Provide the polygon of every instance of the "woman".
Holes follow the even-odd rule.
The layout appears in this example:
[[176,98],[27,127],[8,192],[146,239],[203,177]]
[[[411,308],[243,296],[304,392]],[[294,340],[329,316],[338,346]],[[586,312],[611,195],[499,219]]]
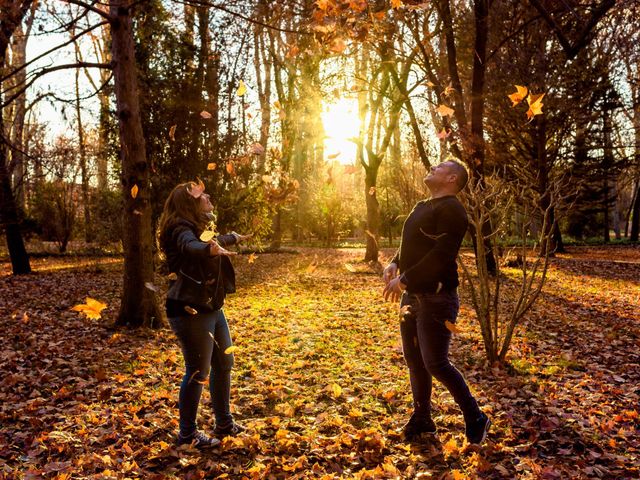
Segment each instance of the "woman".
[[204,185],[200,180],[198,184],[191,182],[181,184],[174,188],[166,201],[159,225],[159,246],[175,279],[171,281],[166,303],[167,317],[181,344],[186,370],[180,389],[179,400],[180,421],[179,425],[178,444],[192,444],[199,448],[217,446],[221,441],[197,430],[196,417],[203,386],[208,380],[216,423],[214,434],[218,436],[236,435],[245,428],[235,423],[230,412],[230,389],[231,371],[234,361],[233,353],[225,353],[232,345],[229,329],[222,308],[226,294],[235,292],[235,274],[228,256],[235,253],[227,251],[224,247],[238,243],[249,237],[235,233],[220,235],[208,241],[203,241],[199,238],[211,222],[213,208],[208,194],[204,193]]

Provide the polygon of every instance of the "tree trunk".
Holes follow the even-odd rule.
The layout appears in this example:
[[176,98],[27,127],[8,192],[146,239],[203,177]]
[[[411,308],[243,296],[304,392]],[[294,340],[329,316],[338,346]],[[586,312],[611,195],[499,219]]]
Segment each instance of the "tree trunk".
[[640,226],[640,181],[637,182],[635,198],[632,209],[631,218],[631,226],[630,241],[634,242],[638,242],[639,238]]
[[[79,80],[80,70],[76,68],[75,77],[75,88],[76,100],[75,104],[78,130],[78,141],[80,161],[81,177],[81,186],[83,203],[84,223],[85,242],[90,243],[93,241],[93,237],[94,229],[91,222],[91,217],[89,193],[89,178],[83,125],[82,121],[80,101]],[[76,55],[76,61],[80,61],[77,54]],[[76,44],[76,49],[80,48]]]
[[[24,130],[26,107],[26,95],[24,92],[14,100],[14,113],[12,121],[12,131],[11,138],[12,142],[11,159],[12,168],[14,197],[19,209],[24,210],[26,206],[25,181],[26,168],[24,152]],[[26,60],[26,47],[31,24],[33,20],[33,15],[31,15],[28,20],[27,30],[23,31],[22,26],[18,26],[14,35],[11,48],[12,52],[12,64],[16,67],[23,65]],[[14,75],[13,81],[14,85],[20,85],[26,82],[27,69],[24,69]]]
[[366,168],[365,172],[365,192],[367,215],[366,248],[364,261],[378,261],[379,249],[377,241],[379,232],[380,216],[380,210],[379,203],[377,199],[376,182],[379,162],[371,162],[371,158],[369,162],[376,165],[375,169],[371,167]]
[[145,287],[145,282],[153,282],[153,237],[151,225],[151,215],[149,173],[138,101],[138,87],[133,34],[130,8],[125,0],[113,0],[110,5],[112,41],[112,53],[116,100],[116,108],[119,125],[120,151],[122,169],[121,178],[124,203],[124,221],[127,227],[123,229],[124,265],[124,276],[120,310],[116,324],[135,327],[144,326],[157,328],[161,326],[163,317],[153,291]]

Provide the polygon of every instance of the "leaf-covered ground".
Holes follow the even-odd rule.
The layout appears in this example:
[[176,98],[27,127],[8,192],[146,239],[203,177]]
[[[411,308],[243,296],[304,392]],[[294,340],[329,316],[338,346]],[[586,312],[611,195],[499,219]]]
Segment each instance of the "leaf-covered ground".
[[[113,479],[218,478],[640,478],[640,324],[640,250],[636,248],[576,248],[554,260],[544,294],[513,342],[510,369],[488,368],[484,362],[478,327],[464,291],[460,321],[462,332],[455,337],[452,356],[495,425],[484,447],[470,447],[463,442],[463,420],[449,394],[437,383],[433,402],[439,434],[421,444],[405,444],[397,433],[411,409],[408,378],[399,343],[398,306],[382,302],[380,276],[359,260],[362,250],[302,250],[297,254],[267,254],[236,257],[240,293],[228,298],[226,310],[237,347],[232,396],[235,417],[250,429],[248,434],[224,441],[220,450],[204,453],[173,445],[177,421],[177,392],[182,373],[182,358],[170,330],[131,333],[110,328],[118,306],[122,263],[114,258],[33,259],[36,275],[10,278],[8,263],[0,263],[0,313],[3,345],[0,354],[0,478]],[[88,320],[69,309],[89,295],[108,304],[101,320]],[[205,430],[213,424],[206,392],[199,417]]]

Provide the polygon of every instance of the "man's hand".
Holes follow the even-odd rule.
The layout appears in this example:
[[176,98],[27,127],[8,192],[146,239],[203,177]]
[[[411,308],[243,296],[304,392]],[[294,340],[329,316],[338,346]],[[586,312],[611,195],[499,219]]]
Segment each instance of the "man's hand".
[[237,253],[235,252],[229,251],[224,248],[218,244],[215,240],[212,240],[208,242],[210,246],[209,248],[209,252],[211,256],[224,255],[230,256],[233,255],[237,255]]
[[383,280],[386,286],[387,285],[388,285],[390,281],[396,277],[397,275],[398,269],[398,265],[395,263],[391,263],[384,269],[383,274]]
[[383,291],[383,294],[385,301],[390,301],[397,302],[406,286],[406,285],[401,282],[400,277],[395,277],[386,285]]
[[253,236],[252,232],[251,234],[241,235],[234,231],[232,231],[231,234],[232,235],[235,237],[236,241],[236,243],[240,243],[253,237]]

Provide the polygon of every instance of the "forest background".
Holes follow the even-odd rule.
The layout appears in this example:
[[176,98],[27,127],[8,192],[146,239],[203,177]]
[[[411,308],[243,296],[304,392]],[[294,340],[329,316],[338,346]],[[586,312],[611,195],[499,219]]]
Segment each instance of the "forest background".
[[[363,247],[342,263],[348,273],[379,272],[379,263],[390,256],[382,248],[396,246],[404,218],[418,200],[427,196],[421,181],[426,170],[449,157],[459,158],[470,168],[472,180],[463,197],[473,224],[465,244],[468,257],[460,262],[489,366],[505,362],[514,333],[540,296],[552,258],[569,245],[586,242],[637,244],[640,224],[640,140],[639,5],[632,0],[492,1],[315,0],[209,2],[205,0],[112,2],[4,0],[0,5],[0,61],[2,144],[0,151],[0,216],[11,273],[18,275],[47,268],[38,257],[55,260],[54,252],[124,259],[119,305],[112,314],[117,326],[161,327],[164,323],[158,291],[163,271],[155,249],[154,229],[165,198],[177,182],[202,179],[216,207],[216,230],[255,233],[247,261],[291,247]],[[315,250],[304,272],[312,275],[321,263]]]

